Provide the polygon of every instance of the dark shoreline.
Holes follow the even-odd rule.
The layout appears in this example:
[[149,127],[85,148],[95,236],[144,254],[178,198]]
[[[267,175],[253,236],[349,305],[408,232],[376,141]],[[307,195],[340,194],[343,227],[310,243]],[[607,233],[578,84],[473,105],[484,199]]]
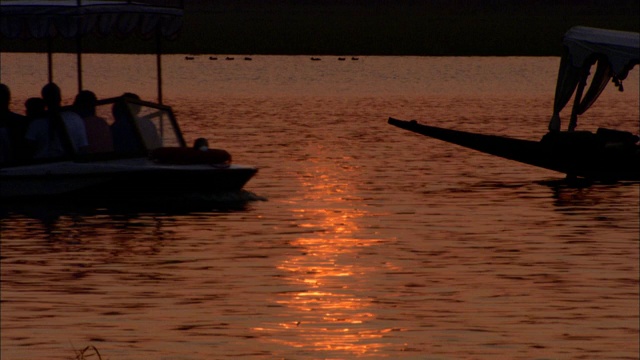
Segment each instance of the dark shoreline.
[[[186,0],[185,5],[184,28],[177,41],[165,41],[162,45],[164,53],[191,54],[262,54],[285,55],[405,55],[428,56],[558,56],[561,50],[560,42],[563,34],[572,26],[579,25],[640,32],[640,0],[466,0],[252,0]],[[91,37],[83,40],[83,51],[90,53],[154,53],[156,49],[154,42],[144,42],[139,39],[95,38]],[[46,52],[46,42],[42,40],[20,40],[0,39],[0,52]],[[57,52],[75,52],[76,46],[73,40],[56,39],[52,49]]]

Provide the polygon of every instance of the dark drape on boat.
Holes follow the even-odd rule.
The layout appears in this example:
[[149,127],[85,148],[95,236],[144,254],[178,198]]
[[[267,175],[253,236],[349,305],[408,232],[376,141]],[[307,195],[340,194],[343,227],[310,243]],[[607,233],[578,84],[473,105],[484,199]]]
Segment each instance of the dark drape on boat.
[[561,125],[560,113],[570,100],[580,80],[581,69],[571,65],[570,55],[567,48],[564,48],[563,54],[561,58],[560,66],[557,81],[553,113],[549,126],[549,131],[560,131]]
[[[587,91],[587,93],[583,96],[577,93],[575,100],[576,105],[572,112],[569,126],[569,130],[572,131],[576,129],[578,115],[584,114],[595,102],[605,88],[612,77],[612,71],[610,65],[606,59],[598,59],[597,62],[596,72]],[[589,75],[590,64],[589,69],[585,69],[579,85],[582,87],[586,86],[586,82]]]

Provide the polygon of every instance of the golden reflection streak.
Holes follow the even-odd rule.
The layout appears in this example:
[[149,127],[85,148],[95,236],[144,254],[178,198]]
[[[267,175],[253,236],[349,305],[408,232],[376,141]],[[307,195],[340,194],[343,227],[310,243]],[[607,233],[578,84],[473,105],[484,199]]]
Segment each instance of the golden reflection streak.
[[264,337],[271,341],[295,348],[321,352],[331,351],[345,353],[344,356],[370,355],[389,345],[381,340],[386,334],[397,329],[375,329],[372,324],[377,315],[370,310],[371,298],[363,296],[367,288],[367,280],[376,267],[364,265],[357,257],[363,248],[378,244],[380,239],[359,239],[354,236],[360,231],[356,220],[365,215],[364,211],[351,208],[348,202],[340,195],[352,193],[349,182],[337,180],[342,173],[331,174],[338,167],[314,168],[314,176],[303,178],[303,185],[308,189],[304,200],[306,208],[295,212],[302,221],[301,228],[322,228],[321,237],[300,237],[291,244],[301,248],[303,255],[289,257],[277,267],[288,274],[285,279],[294,284],[304,286],[306,290],[282,293],[277,303],[289,310],[284,315],[296,317],[295,321],[273,324],[273,328],[254,328],[254,330],[268,332],[271,336]]

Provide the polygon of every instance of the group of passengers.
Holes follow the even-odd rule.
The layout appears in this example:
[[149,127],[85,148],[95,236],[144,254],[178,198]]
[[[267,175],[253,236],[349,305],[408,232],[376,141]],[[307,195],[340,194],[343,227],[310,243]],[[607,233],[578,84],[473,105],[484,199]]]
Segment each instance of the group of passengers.
[[[62,99],[60,88],[53,82],[42,87],[41,98],[35,97],[28,99],[25,104],[25,116],[9,111],[10,89],[4,84],[0,84],[0,163],[17,163],[32,160],[69,157],[74,154],[84,154],[107,153],[115,151],[125,152],[135,150],[136,143],[132,127],[124,128],[128,122],[116,121],[111,126],[102,118],[96,115],[97,98],[93,92],[86,90],[80,91],[75,98],[71,111],[62,109],[61,103]],[[117,102],[112,109],[117,120]],[[128,93],[127,96],[138,99],[137,95]],[[126,106],[123,102],[120,106]]]

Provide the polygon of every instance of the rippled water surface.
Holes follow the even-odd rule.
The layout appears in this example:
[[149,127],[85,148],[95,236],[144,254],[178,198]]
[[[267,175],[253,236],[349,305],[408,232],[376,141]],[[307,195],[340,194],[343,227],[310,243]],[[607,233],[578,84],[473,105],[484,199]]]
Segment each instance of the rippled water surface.
[[[553,103],[557,58],[465,58],[369,57],[343,61],[326,55],[320,62],[304,57],[253,56],[253,60],[213,61],[202,55],[189,62],[179,55],[163,57],[165,102],[173,106],[189,142],[203,135],[216,147],[230,150],[235,162],[256,165],[261,171],[246,185],[248,201],[240,203],[215,202],[204,207],[175,204],[130,207],[40,203],[9,207],[1,213],[1,359],[68,359],[85,346],[94,345],[104,359],[314,359],[389,358],[418,359],[637,359],[639,354],[639,185],[626,183],[571,187],[562,182],[562,175],[478,153],[401,130],[386,124],[388,116],[484,133],[538,139],[544,134]],[[86,55],[84,85],[104,98],[130,91],[155,100],[155,58],[150,56]],[[638,132],[638,72],[627,80],[624,94],[610,87],[581,120],[581,129],[595,130],[599,125]],[[2,54],[2,81],[13,88],[13,108],[20,110],[27,97],[37,95],[46,78],[46,56],[37,54]],[[54,80],[60,84],[68,104],[76,90],[73,55],[56,55]]]

